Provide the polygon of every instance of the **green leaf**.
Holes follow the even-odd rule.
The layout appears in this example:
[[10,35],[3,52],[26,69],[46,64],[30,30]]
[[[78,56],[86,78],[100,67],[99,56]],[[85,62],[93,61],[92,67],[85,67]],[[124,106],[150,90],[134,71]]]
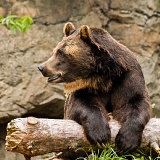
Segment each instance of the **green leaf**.
[[0,16],[0,25],[5,25],[9,28],[14,32],[15,35],[17,30],[24,32],[26,31],[26,29],[31,28],[31,26],[33,23],[33,19],[31,17],[27,16],[23,16],[23,17],[19,19],[18,16],[14,15],[10,15],[10,16],[5,17],[7,18],[2,18],[4,17]]
[[15,25],[15,23],[11,18],[10,23],[11,25]]
[[33,19],[31,17],[27,17],[28,22],[29,24],[33,24]]
[[15,19],[19,17],[15,15],[11,15],[6,17],[8,18],[6,19]]
[[8,27],[10,24],[10,19],[6,19],[6,22],[5,22]]
[[3,18],[4,17],[0,16],[0,25],[1,25]]
[[2,19],[2,25],[4,25],[6,21],[6,18]]
[[11,28],[11,30],[12,30],[15,35],[16,33],[16,29],[17,31],[16,26],[13,25]]
[[19,31],[23,31],[23,29],[21,25],[22,24],[16,23],[16,27]]

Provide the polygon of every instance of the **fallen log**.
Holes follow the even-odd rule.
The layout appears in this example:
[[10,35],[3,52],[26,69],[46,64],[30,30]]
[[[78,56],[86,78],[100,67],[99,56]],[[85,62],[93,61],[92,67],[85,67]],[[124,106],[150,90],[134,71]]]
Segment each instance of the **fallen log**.
[[[9,151],[22,153],[25,156],[26,160],[30,160],[30,157],[41,155],[52,152],[56,152],[73,151],[77,150],[78,148],[82,148],[86,150],[90,149],[91,145],[90,144],[84,135],[82,126],[71,120],[49,119],[39,119],[32,117],[26,118],[18,118],[13,120],[9,123],[7,127],[6,146],[6,150]],[[141,144],[140,148],[144,148],[150,145],[153,147],[156,152],[160,153],[160,119],[152,118],[146,126],[143,135]],[[115,120],[111,119],[109,123],[111,130],[112,137],[111,138],[112,143],[114,143],[115,138],[120,128],[120,124]]]

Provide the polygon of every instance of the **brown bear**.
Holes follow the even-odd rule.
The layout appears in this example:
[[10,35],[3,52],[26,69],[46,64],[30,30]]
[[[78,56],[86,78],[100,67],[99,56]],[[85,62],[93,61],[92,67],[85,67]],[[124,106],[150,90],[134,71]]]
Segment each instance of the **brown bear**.
[[48,77],[48,82],[53,83],[64,83],[64,91],[68,94],[65,105],[65,119],[72,119],[83,126],[85,135],[91,144],[104,146],[110,142],[111,137],[111,133],[108,122],[108,113],[112,113],[114,119],[116,119],[122,125],[116,137],[115,143],[119,152],[130,152],[136,149],[140,144],[143,130],[150,117],[150,105],[148,93],[146,88],[143,74],[140,66],[138,62],[131,51],[123,45],[118,42],[105,30],[98,28],[91,28],[86,25],[81,26],[80,29],[75,29],[74,25],[69,22],[64,27],[64,34],[65,36],[61,42],[54,48],[52,57],[38,67],[38,69],[42,72],[43,76]]

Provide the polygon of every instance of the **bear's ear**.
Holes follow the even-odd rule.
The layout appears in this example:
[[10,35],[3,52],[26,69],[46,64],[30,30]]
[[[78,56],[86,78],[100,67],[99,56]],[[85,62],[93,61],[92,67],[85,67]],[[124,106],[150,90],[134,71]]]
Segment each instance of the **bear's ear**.
[[80,29],[80,37],[84,40],[86,41],[90,41],[91,39],[90,28],[86,25],[82,25]]
[[74,25],[70,22],[69,22],[67,23],[66,23],[63,29],[63,32],[66,37],[70,35],[75,29]]
[[[80,35],[81,39],[90,44],[93,44],[94,45],[99,49],[105,50],[104,46],[103,48],[103,43],[99,42],[98,37],[100,36],[96,33],[98,33],[97,29],[92,29],[87,26],[87,25],[82,25],[80,29]],[[101,33],[100,31],[99,33]]]

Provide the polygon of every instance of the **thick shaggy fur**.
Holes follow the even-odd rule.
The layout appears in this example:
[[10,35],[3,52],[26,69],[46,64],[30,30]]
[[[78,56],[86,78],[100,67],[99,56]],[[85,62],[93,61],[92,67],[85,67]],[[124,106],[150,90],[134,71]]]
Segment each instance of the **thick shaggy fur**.
[[83,126],[85,134],[91,144],[104,146],[110,142],[111,134],[108,122],[108,118],[107,114],[111,112],[113,116],[113,118],[120,122],[122,126],[116,138],[116,146],[119,152],[130,152],[136,149],[140,144],[142,133],[144,128],[150,117],[150,105],[149,98],[141,68],[134,56],[132,52],[123,45],[118,42],[105,30],[97,28],[90,28],[85,25],[76,30],[72,23],[65,24],[64,31],[65,37],[57,46],[53,51],[53,56],[39,67],[44,76],[49,77],[49,82],[58,83],[64,83],[65,92],[68,94],[65,106],[65,118],[74,120]]

